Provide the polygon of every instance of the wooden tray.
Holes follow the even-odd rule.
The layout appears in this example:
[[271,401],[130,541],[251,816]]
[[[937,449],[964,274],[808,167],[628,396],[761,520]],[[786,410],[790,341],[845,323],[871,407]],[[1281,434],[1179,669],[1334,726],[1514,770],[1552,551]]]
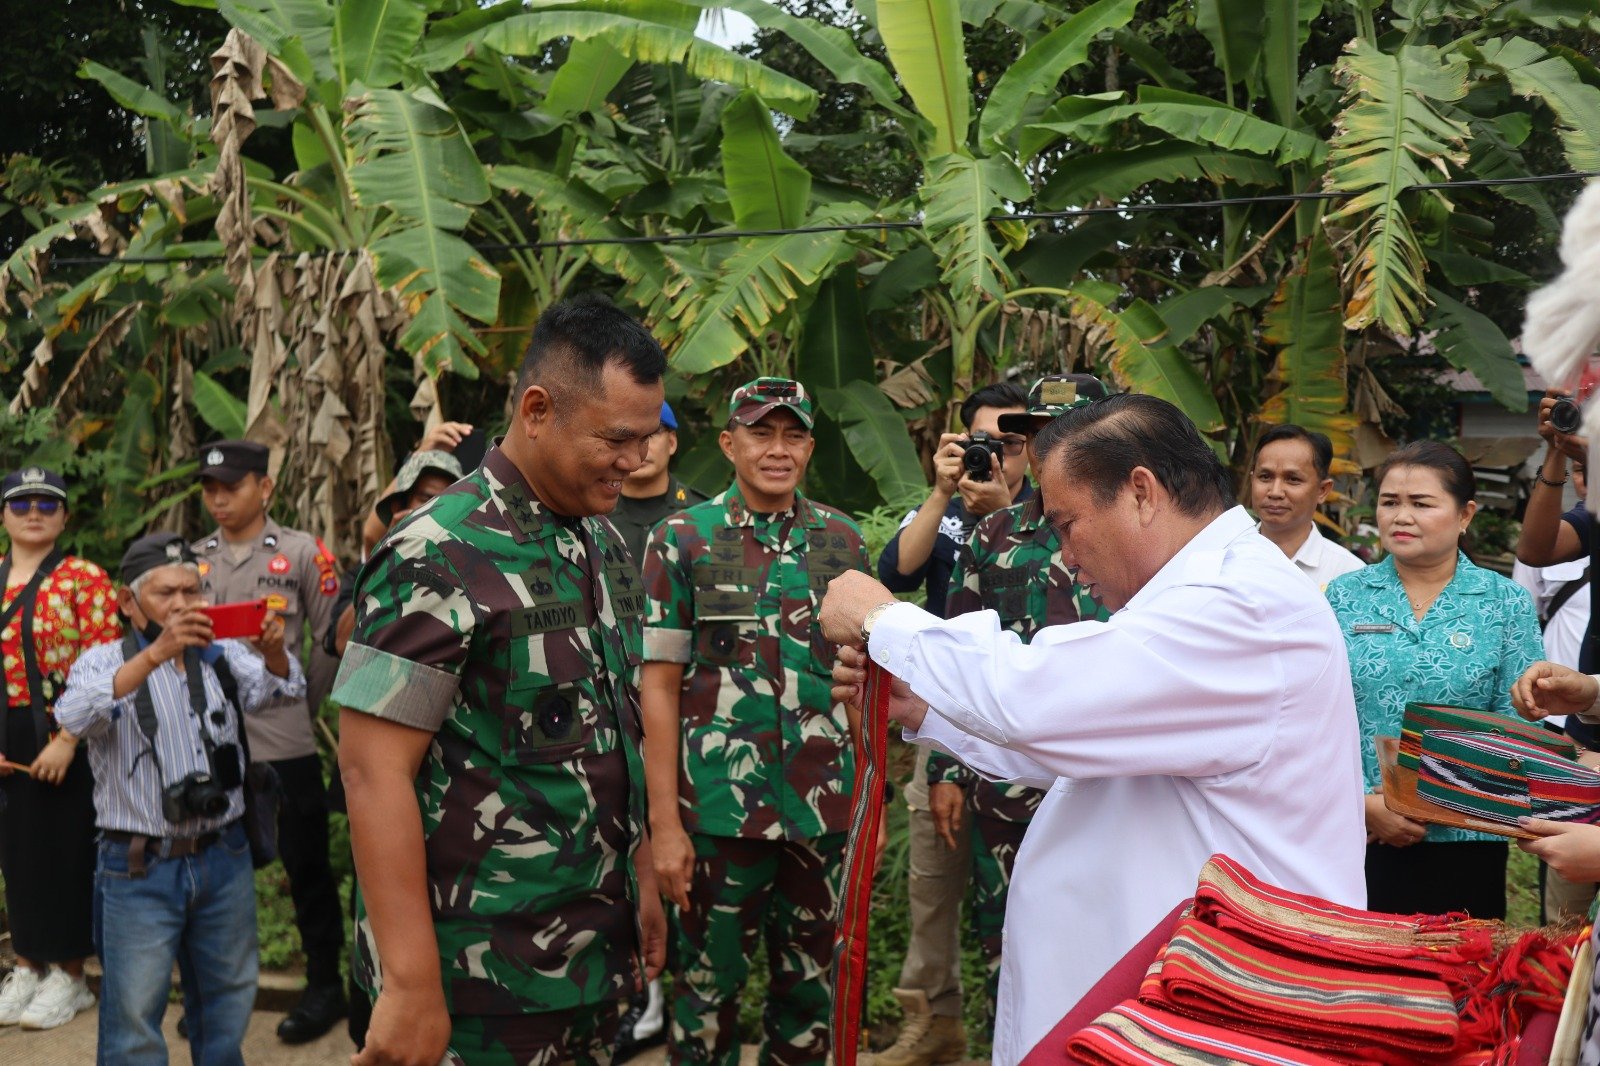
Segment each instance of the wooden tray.
[[1418,776],[1416,771],[1399,765],[1397,761],[1399,742],[1398,737],[1376,737],[1376,745],[1382,778],[1385,806],[1391,811],[1420,822],[1520,839],[1537,839],[1536,835],[1526,832],[1515,826],[1491,821],[1460,813],[1438,805],[1420,796],[1417,791]]

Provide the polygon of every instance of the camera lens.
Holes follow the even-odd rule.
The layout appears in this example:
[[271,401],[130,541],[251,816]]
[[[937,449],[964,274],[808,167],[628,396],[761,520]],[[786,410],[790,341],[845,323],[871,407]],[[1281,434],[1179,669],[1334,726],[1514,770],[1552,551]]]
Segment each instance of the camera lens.
[[1549,412],[1548,419],[1552,427],[1559,432],[1566,434],[1574,434],[1582,427],[1582,410],[1575,401],[1569,397],[1561,397],[1552,406]]

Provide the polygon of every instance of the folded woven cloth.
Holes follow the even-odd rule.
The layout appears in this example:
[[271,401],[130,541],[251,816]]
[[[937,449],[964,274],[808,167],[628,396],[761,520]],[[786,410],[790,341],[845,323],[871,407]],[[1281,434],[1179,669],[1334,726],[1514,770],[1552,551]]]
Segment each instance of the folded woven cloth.
[[1203,867],[1196,892],[1194,915],[1205,923],[1278,952],[1328,963],[1345,962],[1366,970],[1430,976],[1440,980],[1458,997],[1478,984],[1495,954],[1493,935],[1498,925],[1457,915],[1396,916],[1343,907],[1320,898],[1269,885],[1226,856],[1217,854]]
[[1150,1066],[1155,1063],[1177,1066],[1342,1066],[1342,1060],[1331,1059],[1309,1050],[1233,1031],[1190,1018],[1154,1006],[1128,1001],[1104,1014],[1069,1039],[1066,1049],[1069,1061],[1097,1066]]
[[1517,737],[1463,731],[1428,729],[1422,733],[1417,789],[1418,796],[1446,808],[1484,820],[1514,826],[1519,817],[1528,816],[1563,822],[1600,823],[1600,773]]
[[1403,1064],[1450,1053],[1458,1045],[1459,1027],[1455,999],[1442,981],[1428,976],[1367,970],[1343,962],[1319,960],[1276,952],[1190,918],[1180,922],[1161,959],[1159,976],[1162,999],[1174,1010],[1213,1023],[1345,1057],[1358,1055]]
[[1397,761],[1400,766],[1414,770],[1419,769],[1423,733],[1428,730],[1479,732],[1519,739],[1543,749],[1554,755],[1572,759],[1576,757],[1576,748],[1570,740],[1537,724],[1529,723],[1498,713],[1449,705],[1414,702],[1405,705]]

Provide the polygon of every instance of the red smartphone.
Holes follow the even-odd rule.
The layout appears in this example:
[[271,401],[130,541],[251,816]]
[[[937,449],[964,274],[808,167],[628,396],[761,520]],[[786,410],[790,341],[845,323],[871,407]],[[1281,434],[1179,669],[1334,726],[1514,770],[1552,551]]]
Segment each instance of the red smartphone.
[[268,607],[264,599],[210,606],[201,609],[212,620],[215,639],[243,638],[255,638],[261,635]]

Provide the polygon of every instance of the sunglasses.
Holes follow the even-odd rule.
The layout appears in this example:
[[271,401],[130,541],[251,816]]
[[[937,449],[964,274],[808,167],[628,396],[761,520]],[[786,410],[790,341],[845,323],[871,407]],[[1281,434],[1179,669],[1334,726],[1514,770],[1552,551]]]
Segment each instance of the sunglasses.
[[63,505],[61,500],[50,498],[13,498],[7,502],[8,509],[15,515],[22,516],[26,515],[31,511],[36,511],[42,515],[47,516],[54,515]]

